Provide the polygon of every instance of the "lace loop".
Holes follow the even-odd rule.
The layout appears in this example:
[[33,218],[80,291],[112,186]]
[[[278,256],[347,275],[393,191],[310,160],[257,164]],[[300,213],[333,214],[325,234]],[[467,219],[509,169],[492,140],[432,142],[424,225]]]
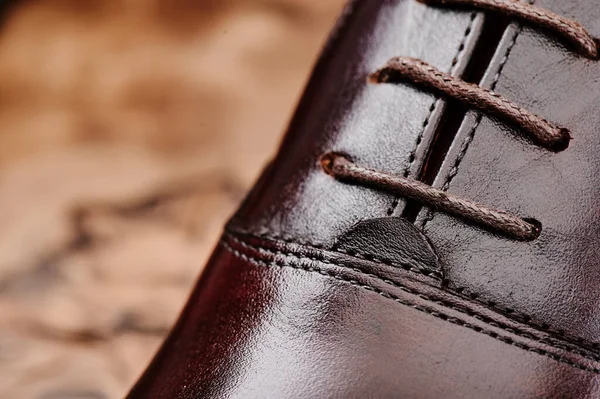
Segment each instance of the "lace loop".
[[326,173],[341,181],[353,182],[394,193],[418,201],[433,208],[464,219],[518,240],[529,241],[538,237],[541,231],[541,224],[532,220],[526,220],[502,211],[492,209],[472,201],[463,199],[415,180],[377,171],[360,166],[352,162],[344,155],[333,153],[328,153],[321,158],[321,166]]
[[553,151],[561,151],[567,148],[570,140],[569,132],[565,129],[554,125],[543,118],[529,112],[496,93],[470,83],[466,82],[440,71],[423,61],[407,57],[398,57],[390,60],[385,67],[370,75],[369,80],[374,83],[397,83],[408,82],[442,94],[465,103],[473,108],[485,111],[519,127],[529,134],[533,142]]
[[441,6],[451,6],[466,7],[500,12],[504,14],[530,23],[538,27],[544,28],[562,38],[572,46],[580,54],[591,59],[595,59],[599,58],[598,44],[597,40],[592,37],[582,25],[572,20],[565,18],[545,9],[517,0],[417,0],[423,3],[430,5]]
[[[567,148],[571,137],[567,129],[557,126],[543,118],[520,107],[498,94],[440,71],[422,60],[406,57],[398,57],[392,59],[382,68],[369,76],[370,83],[408,83],[462,102],[475,109],[485,112],[514,125],[525,131],[534,143],[552,151],[561,151]],[[446,187],[441,190],[416,180],[370,169],[353,163],[347,155],[330,152],[321,158],[321,169],[339,181],[357,184],[394,193],[419,202],[434,209],[466,220],[517,240],[529,241],[537,238],[541,233],[541,223],[531,219],[524,219],[504,211],[493,209],[479,203],[450,194],[445,191]],[[580,53],[590,58],[598,58],[599,52],[597,43],[580,24],[557,15],[551,12],[517,0],[417,0],[423,3],[442,6],[449,5],[464,6],[497,11],[519,18],[551,31],[564,38]]]

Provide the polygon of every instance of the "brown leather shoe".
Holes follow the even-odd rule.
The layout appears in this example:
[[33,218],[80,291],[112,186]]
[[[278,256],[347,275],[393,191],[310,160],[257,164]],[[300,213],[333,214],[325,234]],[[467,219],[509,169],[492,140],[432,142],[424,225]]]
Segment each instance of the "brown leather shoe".
[[130,398],[591,398],[600,398],[600,164],[600,67],[595,37],[600,34],[600,5],[594,0],[471,0],[368,0],[350,2],[326,47],[278,154],[231,222],[171,335],[132,392]]

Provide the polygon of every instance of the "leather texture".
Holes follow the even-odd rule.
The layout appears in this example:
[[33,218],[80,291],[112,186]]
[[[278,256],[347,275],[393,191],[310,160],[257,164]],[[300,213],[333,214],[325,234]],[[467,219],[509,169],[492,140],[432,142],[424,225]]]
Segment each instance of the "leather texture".
[[[466,115],[433,185],[475,201],[539,220],[544,227],[540,238],[529,243],[510,240],[448,216],[423,209],[414,224],[402,217],[411,205],[384,192],[339,182],[320,170],[320,155],[332,151],[348,154],[359,163],[384,172],[419,178],[448,103],[408,85],[368,85],[366,76],[399,55],[417,57],[457,77],[465,71],[489,14],[426,6],[414,0],[360,1],[349,3],[324,50],[279,151],[229,225],[174,329],[128,398],[600,398],[600,209],[596,175],[600,173],[600,114],[595,109],[600,102],[600,63],[574,55],[540,30],[512,23],[506,30],[480,84],[572,131],[571,147],[557,154],[535,146],[512,128],[472,111]],[[535,4],[582,23],[596,37],[600,36],[600,6],[591,0],[537,0]]]
[[[495,91],[560,125],[570,128],[572,138],[569,149],[559,153],[545,151],[521,139],[518,132],[509,129],[484,116],[478,126],[476,116],[472,115],[465,121],[435,185],[441,188],[452,174],[449,192],[528,217],[534,218],[542,222],[543,230],[539,239],[531,242],[517,242],[499,237],[439,214],[425,224],[426,235],[433,241],[451,287],[476,296],[478,301],[490,303],[533,325],[541,326],[574,342],[600,350],[600,187],[597,182],[600,171],[600,114],[597,110],[600,99],[600,62],[581,58],[568,51],[557,42],[532,28],[513,25],[506,33],[482,85],[492,86],[496,80]],[[595,37],[600,36],[600,7],[596,2],[584,1],[537,0],[535,4],[580,22]],[[470,143],[462,156],[465,141]]]
[[431,287],[427,278],[411,272],[309,247],[248,237],[225,236],[172,333],[148,370],[130,394],[131,398],[499,398],[599,397],[600,391],[596,374],[585,370],[596,363],[582,356],[559,348],[531,329],[524,329],[479,305],[460,300],[441,289]]
[[339,183],[324,174],[318,161],[327,150],[351,154],[354,160],[384,171],[401,174],[407,171],[416,176],[433,135],[442,105],[431,95],[409,86],[375,85],[366,83],[368,75],[384,65],[392,57],[402,54],[422,58],[445,72],[461,73],[483,19],[475,14],[436,9],[411,0],[386,0],[382,1],[355,1],[349,5],[318,63],[274,163],[259,186],[236,217],[236,225],[256,234],[282,235],[324,246],[334,245],[338,237],[360,221],[401,214],[404,201],[395,206],[396,201],[391,195]]

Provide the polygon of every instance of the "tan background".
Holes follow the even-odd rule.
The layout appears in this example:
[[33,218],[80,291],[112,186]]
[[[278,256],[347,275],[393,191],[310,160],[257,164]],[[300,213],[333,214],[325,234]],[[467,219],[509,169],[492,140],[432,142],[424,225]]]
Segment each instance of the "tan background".
[[173,322],[227,219],[275,148],[320,47],[342,5],[342,0],[23,0],[4,15],[0,31],[0,398],[93,399],[121,398],[145,366]]

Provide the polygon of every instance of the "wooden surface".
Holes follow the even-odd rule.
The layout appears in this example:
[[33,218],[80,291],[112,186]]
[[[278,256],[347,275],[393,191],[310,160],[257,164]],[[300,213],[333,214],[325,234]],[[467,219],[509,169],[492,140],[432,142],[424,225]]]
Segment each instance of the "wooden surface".
[[227,219],[275,148],[319,49],[341,7],[342,0],[303,1],[297,0],[31,0],[19,2],[5,15],[0,32],[0,398],[93,399],[121,397],[144,368],[174,320]]

